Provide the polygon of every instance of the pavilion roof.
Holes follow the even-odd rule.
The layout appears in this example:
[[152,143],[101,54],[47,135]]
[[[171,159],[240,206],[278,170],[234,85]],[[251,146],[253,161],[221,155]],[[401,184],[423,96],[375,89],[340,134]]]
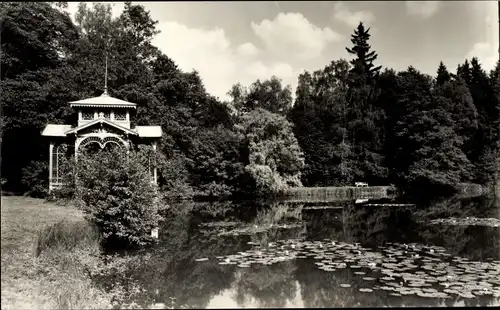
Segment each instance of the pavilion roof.
[[42,132],[42,136],[62,137],[66,137],[66,132],[71,129],[71,125],[51,124],[47,124],[43,131]]
[[106,91],[100,96],[86,99],[75,101],[70,102],[70,107],[103,107],[124,108],[136,108],[137,104],[129,102],[109,96]]

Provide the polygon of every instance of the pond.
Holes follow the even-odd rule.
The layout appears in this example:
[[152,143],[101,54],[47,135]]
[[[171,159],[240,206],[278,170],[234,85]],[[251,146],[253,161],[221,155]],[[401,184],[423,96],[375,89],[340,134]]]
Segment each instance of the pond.
[[383,206],[379,203],[374,206],[371,201],[359,204],[354,201],[336,201],[319,203],[273,202],[248,202],[184,203],[172,207],[177,211],[166,214],[166,221],[160,229],[159,242],[151,248],[127,255],[134,258],[134,263],[102,283],[109,288],[120,284],[128,291],[119,301],[122,306],[133,304],[142,308],[346,307],[423,306],[491,306],[500,304],[500,207],[498,199],[485,197],[465,198],[454,197],[428,205]]

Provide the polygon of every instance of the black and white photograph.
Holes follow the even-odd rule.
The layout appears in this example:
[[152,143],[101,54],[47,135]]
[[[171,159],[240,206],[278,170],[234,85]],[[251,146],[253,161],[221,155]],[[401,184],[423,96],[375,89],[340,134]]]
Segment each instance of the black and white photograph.
[[219,309],[262,308],[481,307],[500,307],[500,1],[142,1],[134,2],[0,2],[1,309]]

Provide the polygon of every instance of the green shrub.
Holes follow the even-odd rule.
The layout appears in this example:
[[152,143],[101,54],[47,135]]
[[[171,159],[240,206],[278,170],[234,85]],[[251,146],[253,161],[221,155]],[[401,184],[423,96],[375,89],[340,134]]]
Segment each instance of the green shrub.
[[161,188],[161,190],[165,198],[170,199],[188,199],[193,197],[193,190],[189,183],[189,172],[186,166],[186,158],[175,152],[172,157],[167,159],[164,155],[159,155],[158,168],[158,182]]
[[48,193],[48,161],[32,161],[28,166],[22,169],[22,177],[21,182],[25,190],[27,195],[37,198],[45,198]]
[[135,151],[131,150],[128,154],[119,148],[100,151],[94,155],[82,153],[78,154],[76,169],[76,203],[83,211],[87,219],[96,224],[106,241],[115,241],[129,245],[143,245],[152,241],[150,233],[153,228],[157,227],[160,217],[158,212],[159,208],[156,186],[152,184],[150,175],[148,171],[149,153],[144,150]]
[[98,248],[100,243],[100,235],[97,227],[85,220],[75,221],[71,221],[63,220],[49,226],[44,227],[38,231],[35,248],[35,254],[37,257],[43,252],[51,249],[55,251],[80,249],[91,249]]
[[247,176],[246,181],[248,182],[244,188],[255,196],[278,195],[290,187],[298,187],[302,186],[300,179],[301,175],[301,171],[304,167],[304,155],[292,130],[292,124],[283,116],[259,108],[250,112],[240,116],[238,122],[235,126],[235,130],[242,136],[244,148],[243,154],[246,154],[244,161],[245,165],[244,170]]

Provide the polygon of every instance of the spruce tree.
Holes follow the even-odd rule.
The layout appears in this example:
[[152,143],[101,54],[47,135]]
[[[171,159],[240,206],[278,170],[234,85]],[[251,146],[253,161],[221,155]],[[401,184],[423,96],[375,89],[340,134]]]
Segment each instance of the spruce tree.
[[438,68],[436,80],[436,84],[438,85],[442,85],[446,82],[450,81],[451,77],[451,75],[448,71],[446,67],[442,61],[441,61]]
[[471,83],[472,78],[471,73],[471,69],[469,63],[470,62],[466,59],[464,63],[465,64],[460,65],[460,63],[457,68],[457,72],[456,74],[457,76],[462,78],[466,83],[468,85],[472,84]]
[[351,37],[352,47],[345,49],[355,58],[350,61],[352,68],[349,75],[348,103],[349,107],[346,116],[349,143],[352,149],[354,161],[357,165],[352,169],[355,179],[360,180],[364,180],[374,183],[384,183],[387,176],[387,170],[382,164],[384,160],[382,153],[384,141],[384,133],[383,126],[385,119],[383,108],[379,104],[378,98],[380,91],[376,84],[381,66],[375,66],[374,63],[378,56],[374,50],[373,52],[368,42],[370,38],[369,29],[365,29],[363,23],[360,23]]
[[346,47],[348,53],[355,56],[356,58],[350,61],[353,67],[350,71],[355,75],[358,82],[365,83],[371,81],[378,73],[382,66],[375,67],[373,63],[377,58],[378,56],[375,51],[370,51],[371,47],[368,43],[370,36],[369,32],[370,28],[366,29],[361,21],[351,37],[351,41],[354,47],[350,48]]

